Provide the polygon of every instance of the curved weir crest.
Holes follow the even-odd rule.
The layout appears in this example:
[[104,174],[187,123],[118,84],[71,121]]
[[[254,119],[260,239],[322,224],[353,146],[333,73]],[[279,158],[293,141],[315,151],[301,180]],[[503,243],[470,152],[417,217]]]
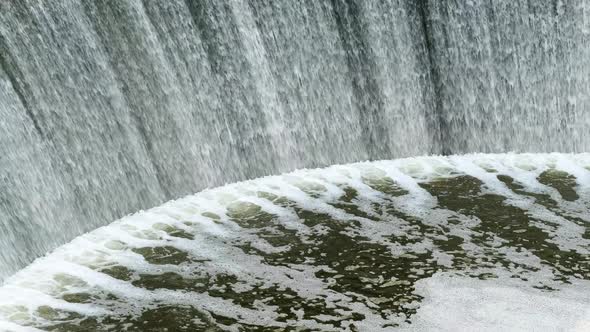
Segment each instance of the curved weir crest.
[[410,330],[494,330],[503,325],[507,330],[586,330],[590,325],[590,181],[590,154],[476,154],[460,156],[412,158],[334,166],[322,169],[301,170],[279,176],[266,177],[207,190],[130,216],[81,236],[10,277],[0,289],[0,328],[18,331],[18,327],[55,331],[142,331],[249,330],[276,329],[290,331],[301,329],[364,331]]
[[13,273],[40,256],[79,235],[124,216],[209,187],[302,168],[421,155],[479,152],[585,152],[590,144],[590,26],[588,1],[475,1],[399,0],[375,1],[345,0],[296,1],[234,0],[96,1],[21,0],[0,2],[0,280]]

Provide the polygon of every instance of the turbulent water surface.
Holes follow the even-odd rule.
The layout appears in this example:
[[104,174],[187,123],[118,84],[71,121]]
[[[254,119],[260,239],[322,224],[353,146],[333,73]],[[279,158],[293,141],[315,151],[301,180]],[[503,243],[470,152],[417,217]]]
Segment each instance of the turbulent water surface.
[[590,154],[519,154],[482,155],[427,157],[363,163],[301,171],[211,189],[128,217],[79,237],[9,278],[0,291],[0,328],[9,331],[290,331],[467,330],[491,330],[588,331],[590,320]]

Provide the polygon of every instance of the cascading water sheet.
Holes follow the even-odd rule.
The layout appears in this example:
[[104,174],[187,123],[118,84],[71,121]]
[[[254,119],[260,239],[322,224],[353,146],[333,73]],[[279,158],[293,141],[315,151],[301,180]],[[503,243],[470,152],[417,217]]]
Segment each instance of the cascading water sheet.
[[306,167],[323,167],[335,164],[433,154],[457,154],[469,152],[586,152],[590,142],[590,32],[588,0],[556,1],[321,0],[283,1],[249,0],[86,1],[24,0],[0,2],[0,280],[42,255],[84,233],[124,216],[206,188]]
[[340,331],[435,330],[444,331],[471,330],[485,331],[556,330],[586,331],[590,325],[590,154],[479,154],[447,157],[425,157],[334,166],[324,169],[302,170],[280,176],[268,177],[208,190],[127,217],[79,237],[9,278],[0,291],[0,327],[10,331],[185,331],[302,330]]

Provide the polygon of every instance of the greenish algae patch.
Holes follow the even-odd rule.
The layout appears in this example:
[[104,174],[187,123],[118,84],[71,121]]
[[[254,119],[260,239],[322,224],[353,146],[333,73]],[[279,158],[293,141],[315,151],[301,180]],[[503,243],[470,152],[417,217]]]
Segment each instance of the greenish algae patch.
[[397,184],[396,184],[394,180],[389,177],[385,176],[378,177],[374,176],[372,177],[366,176],[362,178],[364,183],[373,189],[381,192],[387,195],[394,197],[406,195],[410,192],[402,188]]
[[102,269],[99,271],[110,276],[116,279],[127,281],[128,281],[132,278],[133,273],[130,269],[124,266],[118,265],[114,266]]
[[90,331],[97,332],[118,332],[122,331],[143,332],[158,332],[185,331],[189,332],[198,331],[209,331],[214,332],[223,331],[220,327],[211,320],[206,313],[201,312],[189,306],[164,306],[156,308],[144,310],[138,317],[127,316],[117,317],[94,317],[73,319],[71,316],[68,321],[43,327],[43,330],[55,332],[86,332]]
[[576,201],[579,197],[575,189],[577,185],[576,178],[572,175],[562,171],[551,169],[541,173],[537,179],[541,183],[548,186],[555,188],[561,195],[564,200],[571,201]]
[[190,261],[190,257],[189,254],[175,247],[171,246],[163,246],[159,247],[150,247],[136,248],[132,251],[143,256],[146,261],[151,264],[158,264],[156,265],[169,264],[178,265],[184,262]]

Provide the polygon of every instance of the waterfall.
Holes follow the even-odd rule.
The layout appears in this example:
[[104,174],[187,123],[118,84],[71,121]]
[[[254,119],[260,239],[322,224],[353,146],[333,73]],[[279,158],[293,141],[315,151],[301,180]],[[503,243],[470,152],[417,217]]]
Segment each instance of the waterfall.
[[9,275],[38,256],[77,236],[129,213],[212,186],[300,168],[417,155],[517,151],[540,152],[583,152],[590,143],[590,6],[584,0],[535,2],[515,1],[358,0],[286,1],[254,0],[193,0],[143,1],[22,0],[0,2],[0,278]]

